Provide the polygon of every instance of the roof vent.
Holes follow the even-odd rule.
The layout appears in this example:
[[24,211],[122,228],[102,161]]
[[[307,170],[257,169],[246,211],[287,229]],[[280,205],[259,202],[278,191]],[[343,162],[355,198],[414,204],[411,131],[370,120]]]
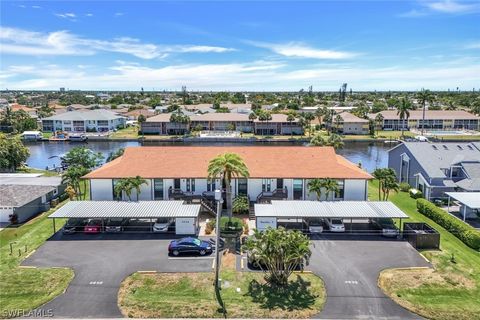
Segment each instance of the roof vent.
[[432,145],[432,147],[434,150],[438,150],[437,146],[436,145]]
[[459,150],[463,150],[463,147],[459,145],[457,145],[457,147]]
[[471,145],[467,145],[468,149],[473,150],[473,147]]
[[446,150],[448,150],[448,147],[445,145],[443,145],[443,148]]

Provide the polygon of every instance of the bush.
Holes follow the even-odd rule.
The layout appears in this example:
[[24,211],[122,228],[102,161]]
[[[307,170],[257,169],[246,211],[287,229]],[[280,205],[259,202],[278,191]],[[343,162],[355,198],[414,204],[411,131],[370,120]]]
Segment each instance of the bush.
[[[243,222],[241,219],[233,217],[232,218],[226,217],[221,217],[220,220],[220,231],[223,233],[239,233],[237,232],[243,231]],[[215,228],[216,224],[216,219],[212,219],[207,223],[207,227],[206,228],[210,226],[212,231]]]
[[410,188],[412,189],[409,189],[409,193],[411,198],[416,199],[423,198],[423,193],[419,190],[414,188]]
[[424,199],[417,199],[417,208],[419,212],[428,217],[443,227],[454,235],[467,245],[472,248],[476,250],[480,250],[480,231],[474,229],[474,228],[460,220],[452,216],[443,210],[437,207],[432,203]]
[[243,195],[239,195],[233,200],[232,207],[232,212],[235,214],[245,214],[249,212],[249,208],[250,206],[249,202],[248,197]]
[[404,182],[403,182],[399,184],[399,187],[402,192],[410,192],[408,191],[412,188],[411,187],[408,183]]

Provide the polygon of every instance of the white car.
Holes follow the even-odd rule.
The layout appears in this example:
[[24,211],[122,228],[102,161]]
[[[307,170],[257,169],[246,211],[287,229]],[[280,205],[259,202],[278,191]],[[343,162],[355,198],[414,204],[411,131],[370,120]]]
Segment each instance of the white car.
[[309,221],[308,225],[310,234],[311,233],[322,233],[323,231],[323,221],[321,220],[311,220],[313,221]]
[[170,229],[168,228],[173,225],[174,221],[173,219],[159,218],[158,218],[154,224],[153,227],[153,231],[156,232],[166,232]]
[[345,232],[345,227],[343,222],[342,219],[334,218],[328,218],[330,219],[326,219],[326,222],[330,231],[333,232]]

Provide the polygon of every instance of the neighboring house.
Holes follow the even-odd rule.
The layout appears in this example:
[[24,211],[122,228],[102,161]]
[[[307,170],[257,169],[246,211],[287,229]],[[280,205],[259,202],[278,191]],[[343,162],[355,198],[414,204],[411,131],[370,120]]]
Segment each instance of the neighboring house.
[[155,115],[155,111],[152,109],[135,109],[124,114],[128,119],[129,120],[137,120],[140,115],[143,115],[146,119]]
[[303,134],[303,128],[300,126],[298,118],[290,123],[287,120],[287,116],[283,114],[272,114],[272,119],[268,121],[261,121],[257,119],[253,121],[250,120],[248,114],[234,113],[222,113],[188,114],[190,121],[189,123],[178,123],[170,122],[171,113],[164,113],[148,118],[142,125],[142,132],[145,134],[155,134],[166,135],[185,134],[198,127],[203,130],[214,131],[228,131],[232,129],[245,133],[254,131],[256,134],[269,135],[280,135],[299,134]]
[[9,215],[13,213],[17,214],[19,222],[23,222],[29,219],[39,213],[49,209],[49,202],[65,192],[66,185],[62,183],[62,177],[45,177],[38,174],[0,173],[0,222],[4,223],[9,221]]
[[369,120],[358,117],[348,112],[342,112],[338,114],[341,118],[341,121],[337,123],[336,119],[337,115],[333,115],[333,122],[328,126],[336,130],[340,133],[345,134],[354,134],[365,135],[369,133]]
[[388,167],[394,169],[400,182],[406,182],[422,191],[427,199],[446,197],[444,192],[460,191],[469,192],[480,191],[480,143],[439,143],[417,142],[406,142],[396,146],[388,152]]
[[[424,128],[428,130],[451,130],[455,129],[478,130],[480,129],[480,117],[462,110],[457,111],[441,110],[427,110],[425,113],[425,121]],[[402,130],[402,126],[404,130],[415,129],[422,129],[423,125],[423,110],[413,110],[409,111],[410,115],[408,119],[401,120],[396,110],[387,110],[381,112],[383,119],[382,130]],[[377,114],[370,114],[369,117],[373,120],[375,120]]]
[[[212,198],[216,189],[221,187],[221,183],[218,179],[212,180],[207,179],[207,168],[210,160],[226,152],[236,153],[242,158],[249,170],[250,178],[234,178],[232,182],[232,196],[247,195],[252,202],[262,202],[274,199],[313,200],[317,197],[307,189],[309,180],[316,178],[332,178],[338,182],[339,192],[335,194],[331,193],[328,200],[353,200],[362,201],[367,200],[367,181],[372,178],[369,174],[341,156],[337,155],[332,147],[246,147],[191,147],[169,146],[167,147],[128,147],[122,156],[108,163],[83,177],[89,180],[92,200],[115,200],[114,187],[120,178],[139,176],[147,180],[147,184],[141,187],[140,200],[164,200],[181,199],[186,200]],[[135,190],[131,199],[136,199]],[[325,191],[321,199],[325,199]]]
[[73,111],[67,112],[42,119],[42,127],[45,132],[59,131],[70,132],[109,132],[125,126],[125,118],[107,110],[97,109],[98,110],[78,111]]

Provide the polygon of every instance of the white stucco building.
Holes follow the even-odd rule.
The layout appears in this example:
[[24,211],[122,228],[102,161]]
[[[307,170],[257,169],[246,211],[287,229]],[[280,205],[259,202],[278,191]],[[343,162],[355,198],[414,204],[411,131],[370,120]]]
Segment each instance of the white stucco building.
[[82,111],[71,111],[49,117],[42,119],[42,128],[44,132],[62,131],[67,132],[74,132],[78,133],[83,132],[107,132],[116,130],[116,129],[125,127],[125,118],[107,110],[99,109],[94,110]]

